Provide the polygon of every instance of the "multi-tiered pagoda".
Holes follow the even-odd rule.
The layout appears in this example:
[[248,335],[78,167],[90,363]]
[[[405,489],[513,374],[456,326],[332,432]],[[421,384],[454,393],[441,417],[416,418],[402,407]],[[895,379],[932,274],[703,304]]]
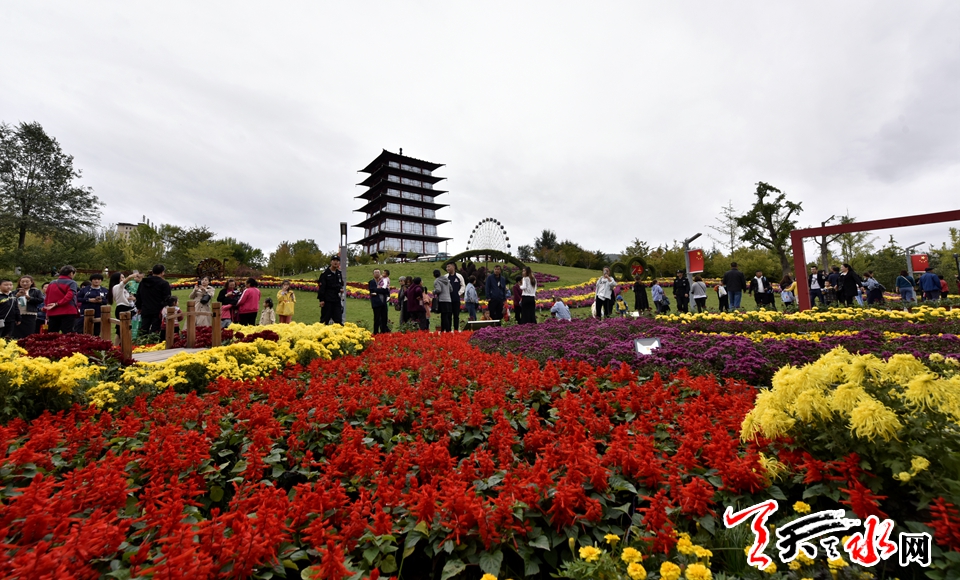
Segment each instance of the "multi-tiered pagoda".
[[447,192],[435,189],[433,185],[446,178],[434,176],[432,172],[444,165],[404,156],[385,150],[360,172],[370,174],[359,185],[368,187],[367,191],[356,197],[366,202],[358,211],[366,215],[364,219],[353,227],[364,228],[363,238],[357,242],[369,254],[377,254],[387,250],[408,254],[437,254],[439,242],[449,239],[437,236],[437,226],[450,220],[437,219],[435,211],[447,205],[435,203],[436,196]]

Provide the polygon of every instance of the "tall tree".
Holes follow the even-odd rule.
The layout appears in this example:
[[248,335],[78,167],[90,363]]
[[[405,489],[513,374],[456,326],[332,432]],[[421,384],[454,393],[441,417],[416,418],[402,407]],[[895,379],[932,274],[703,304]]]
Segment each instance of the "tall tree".
[[[848,233],[838,234],[834,239],[836,243],[840,246],[839,254],[844,263],[851,264],[857,272],[864,270],[867,266],[868,256],[874,252],[875,248],[874,242],[878,239],[869,232],[860,231]],[[846,215],[840,218],[840,224],[845,225],[855,223],[856,218]]]
[[519,260],[525,263],[533,261],[534,255],[533,248],[529,245],[522,245],[517,248],[517,256]]
[[732,254],[737,250],[741,229],[737,222],[738,214],[731,200],[727,205],[722,207],[720,215],[715,218],[719,225],[708,227],[718,233],[719,237],[709,234],[708,235],[711,239],[725,248],[728,254]]
[[630,245],[625,248],[621,254],[622,259],[630,259],[634,257],[647,257],[651,252],[651,248],[647,242],[642,241],[638,238],[634,238]]
[[756,199],[750,211],[736,219],[736,225],[744,230],[739,239],[755,248],[760,247],[765,248],[776,254],[780,262],[782,272],[792,272],[788,249],[790,234],[796,227],[796,222],[793,218],[802,211],[801,204],[787,200],[786,195],[776,188],[764,182],[759,182],[755,191]]
[[81,177],[81,171],[73,167],[73,157],[64,153],[56,139],[48,136],[39,123],[22,123],[15,128],[5,124],[0,124],[0,229],[8,235],[15,234],[17,238],[17,250],[23,250],[28,232],[44,235],[60,233],[81,233],[98,225],[101,203],[90,188],[77,185],[75,181]]

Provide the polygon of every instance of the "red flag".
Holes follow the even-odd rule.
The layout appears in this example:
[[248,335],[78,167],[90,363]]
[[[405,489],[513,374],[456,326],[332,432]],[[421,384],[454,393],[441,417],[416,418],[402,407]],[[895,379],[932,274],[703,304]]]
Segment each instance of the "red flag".
[[639,276],[643,274],[644,270],[643,266],[640,264],[633,264],[631,270],[633,276]]
[[688,250],[689,273],[699,273],[704,271],[704,255],[702,249]]
[[914,271],[918,272],[922,272],[929,266],[929,262],[928,255],[924,254],[915,254],[910,256],[912,267]]

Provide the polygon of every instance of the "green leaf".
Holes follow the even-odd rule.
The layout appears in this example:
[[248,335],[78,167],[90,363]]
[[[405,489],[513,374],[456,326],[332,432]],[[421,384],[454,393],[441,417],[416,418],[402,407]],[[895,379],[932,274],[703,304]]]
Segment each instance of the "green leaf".
[[415,551],[416,547],[415,545],[410,545],[405,548],[402,555],[402,558],[405,559],[408,557]]
[[414,528],[414,530],[419,532],[425,536],[429,534],[429,530],[425,521],[420,521]]
[[446,562],[442,571],[441,580],[447,580],[461,573],[466,567],[464,563],[458,559],[451,559]]
[[486,573],[498,576],[503,559],[503,552],[499,549],[488,552],[481,552],[479,559],[479,564],[482,571]]
[[707,477],[707,481],[711,483],[713,485],[718,488],[721,488],[723,485],[722,479],[718,476],[714,475],[714,476]]
[[802,494],[802,498],[806,499],[822,494],[826,491],[826,487],[822,484],[818,484],[807,488]]
[[546,550],[550,551],[550,544],[548,538],[544,535],[539,536],[539,537],[528,542],[528,546],[540,548]]
[[379,556],[380,552],[378,548],[374,546],[366,549],[363,552],[363,557],[369,566],[372,566],[375,559]]
[[771,497],[778,500],[784,501],[787,499],[785,495],[779,487],[775,485],[771,485],[767,490]]
[[398,568],[397,563],[395,557],[391,554],[386,557],[382,560],[379,568],[381,572],[388,574],[395,572]]
[[213,503],[220,502],[223,498],[224,494],[224,490],[219,486],[212,486],[210,490],[210,498]]
[[698,520],[702,527],[708,531],[711,535],[715,535],[715,521],[714,517],[709,514],[706,514]]

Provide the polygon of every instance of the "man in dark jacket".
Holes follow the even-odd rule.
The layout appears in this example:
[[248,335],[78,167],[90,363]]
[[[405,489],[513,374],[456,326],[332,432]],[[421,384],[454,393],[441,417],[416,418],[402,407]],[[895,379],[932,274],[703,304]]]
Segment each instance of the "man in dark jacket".
[[318,281],[318,298],[321,310],[321,323],[327,324],[331,321],[336,324],[343,324],[343,310],[341,301],[344,288],[344,282],[340,266],[340,258],[335,256],[331,258],[329,267],[322,273]]
[[167,299],[171,296],[171,286],[165,279],[165,267],[161,264],[157,264],[152,269],[152,274],[141,281],[138,287],[136,295],[136,306],[141,316],[141,323],[139,334],[144,335],[161,332],[161,317],[167,303]]
[[[99,273],[94,273],[90,278],[91,286],[80,289],[78,293],[77,298],[80,303],[80,317],[77,322],[76,332],[83,332],[83,323],[85,312],[89,309],[94,311],[94,318],[100,318],[102,304],[107,302],[106,298],[108,294],[108,290],[102,286],[103,279],[103,275]],[[100,336],[101,323],[94,323],[94,328],[93,332],[95,336]]]
[[818,269],[816,266],[811,266],[808,281],[809,294],[811,307],[815,306],[816,297],[820,299],[821,305],[825,305],[823,290],[825,287],[825,282],[826,280],[823,271]]
[[673,290],[673,294],[677,302],[678,312],[688,312],[689,308],[690,286],[685,274],[684,270],[678,270],[674,281]]
[[506,298],[506,283],[505,279],[502,275],[502,268],[498,264],[494,269],[494,273],[489,275],[485,282],[485,295],[488,301],[488,309],[491,319],[496,320],[502,319],[503,313],[503,305]]
[[729,309],[736,309],[740,307],[742,294],[747,288],[746,278],[738,268],[738,264],[734,261],[731,265],[731,269],[726,272],[723,277],[723,285],[728,295]]
[[382,275],[379,269],[373,270],[373,278],[368,283],[368,287],[370,294],[370,299],[374,317],[373,334],[385,333],[389,331],[387,323],[388,319],[388,314],[389,288],[381,287]]
[[754,295],[758,310],[768,305],[771,309],[776,310],[773,289],[765,276],[763,276],[762,271],[757,271],[755,278],[751,279],[749,283],[748,292],[752,295]]
[[2,280],[0,283],[0,337],[6,338],[12,336],[17,326],[21,324],[21,316],[17,301],[16,295],[13,291],[14,285],[11,280]]

